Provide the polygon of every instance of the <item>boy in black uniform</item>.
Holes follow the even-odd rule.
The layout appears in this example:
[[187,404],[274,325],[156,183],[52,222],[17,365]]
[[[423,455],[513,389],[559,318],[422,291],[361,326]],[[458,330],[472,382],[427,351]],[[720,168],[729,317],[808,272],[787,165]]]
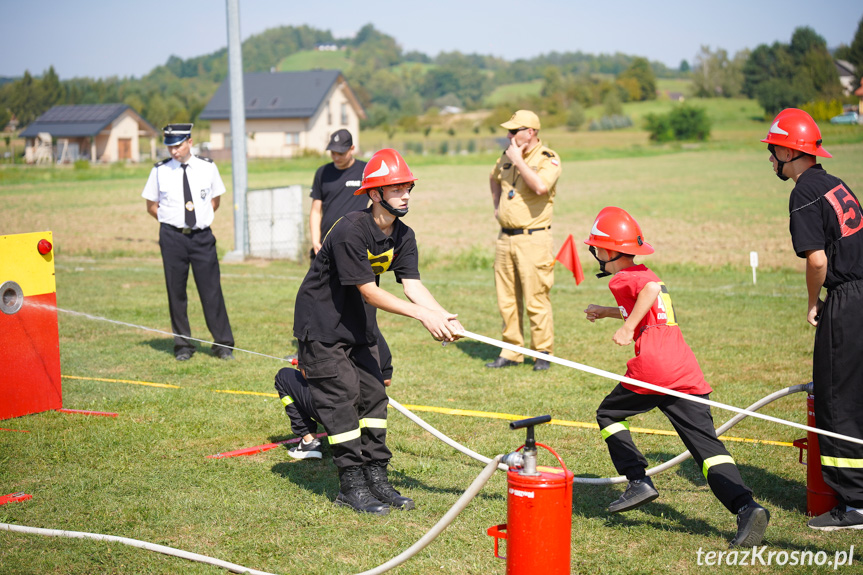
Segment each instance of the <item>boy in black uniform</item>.
[[[816,157],[832,157],[822,146],[820,130],[808,113],[789,107],[778,114],[763,142],[767,143],[775,173],[783,180],[794,179],[795,185],[789,199],[790,229],[794,250],[799,257],[806,259],[806,282],[808,294],[807,322],[816,327],[813,364],[816,427],[856,438],[863,437],[863,333],[863,239],[863,211],[857,198],[844,182],[823,170]],[[838,494],[839,504],[836,508],[810,520],[807,525],[816,530],[863,529],[863,446],[819,434],[822,471],[825,480]],[[826,301],[819,300],[822,285],[828,289]]]
[[[414,502],[396,491],[388,481],[387,467],[391,454],[386,445],[386,412],[387,400],[376,341],[376,308],[418,319],[436,340],[455,341],[463,330],[455,315],[443,309],[420,281],[415,233],[399,219],[408,213],[408,200],[416,178],[397,151],[385,148],[376,153],[367,164],[357,194],[368,194],[373,203],[370,208],[344,216],[331,229],[300,288],[295,302],[294,335],[298,341],[298,361],[309,387],[312,403],[327,433],[335,465],[339,468],[340,490],[335,504],[350,507],[359,512],[386,514],[391,506],[404,509],[414,508]],[[378,276],[389,270],[394,272],[410,303],[378,287]]]

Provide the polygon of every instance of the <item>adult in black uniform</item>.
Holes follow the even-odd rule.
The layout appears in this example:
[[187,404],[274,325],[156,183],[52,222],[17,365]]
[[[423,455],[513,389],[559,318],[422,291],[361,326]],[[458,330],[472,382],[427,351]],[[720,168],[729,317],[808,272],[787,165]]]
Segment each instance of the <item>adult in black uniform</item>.
[[355,150],[350,132],[344,128],[333,133],[327,148],[333,161],[318,168],[315,174],[310,195],[312,202],[309,218],[309,224],[312,246],[310,256],[312,260],[321,247],[324,237],[338,219],[348,213],[364,209],[368,206],[368,197],[364,195],[355,195],[356,190],[361,186],[365,162],[356,159],[353,155]]
[[164,141],[172,157],[154,165],[142,194],[146,201],[147,212],[160,222],[159,246],[161,250],[169,303],[169,309],[174,340],[174,355],[179,362],[189,360],[195,352],[187,312],[187,278],[190,264],[194,275],[207,326],[213,337],[213,353],[220,359],[233,359],[232,349],[234,341],[220,284],[220,271],[216,248],[216,240],[210,228],[225,188],[216,165],[210,160],[192,155],[191,124],[170,124],[163,129]]
[[[463,329],[455,316],[442,308],[420,280],[415,233],[400,220],[407,213],[410,194],[416,180],[401,156],[394,149],[383,149],[374,155],[365,168],[359,194],[368,194],[373,203],[370,208],[344,216],[330,229],[296,297],[293,331],[299,343],[299,364],[308,383],[313,405],[326,431],[340,479],[340,490],[335,503],[360,512],[387,514],[391,506],[411,510],[415,503],[394,489],[388,480],[387,469],[391,454],[386,445],[387,400],[376,341],[376,308],[419,320],[436,340],[454,341]],[[392,270],[410,302],[405,301],[378,287],[379,275]]]
[[[863,323],[863,232],[863,211],[857,198],[842,180],[827,173],[817,161],[815,157],[832,157],[822,146],[820,130],[809,114],[801,110],[790,108],[780,112],[774,120],[765,139],[775,173],[783,180],[794,179],[795,185],[789,199],[790,227],[793,247],[797,255],[806,260],[806,282],[808,294],[807,321],[816,327],[813,364],[816,427],[856,438],[863,438],[863,335],[860,328]],[[839,506],[809,521],[808,526],[816,530],[863,529],[863,445],[818,435],[824,481],[838,493]],[[827,288],[827,298],[822,302],[820,296],[822,286]]]

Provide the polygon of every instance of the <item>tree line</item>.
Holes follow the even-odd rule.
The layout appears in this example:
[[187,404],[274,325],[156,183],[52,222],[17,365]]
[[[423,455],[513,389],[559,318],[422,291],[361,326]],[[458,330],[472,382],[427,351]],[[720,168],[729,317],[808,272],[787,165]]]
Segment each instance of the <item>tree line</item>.
[[[784,107],[841,98],[841,87],[824,39],[808,26],[796,29],[789,44],[776,42],[730,56],[725,50],[702,47],[691,68],[685,59],[677,70],[642,57],[620,54],[551,53],[533,58],[510,61],[486,55],[443,52],[434,57],[418,52],[403,52],[395,39],[367,24],[353,38],[337,39],[331,33],[306,26],[282,26],[250,37],[242,44],[245,71],[267,71],[295,52],[314,50],[319,44],[335,44],[346,52],[348,65],[342,71],[369,115],[363,126],[423,130],[443,106],[455,106],[468,110],[483,108],[487,97],[499,86],[529,82],[542,83],[539,95],[516,96],[493,112],[488,122],[496,122],[514,106],[529,106],[544,114],[549,126],[566,124],[576,130],[584,121],[584,108],[603,105],[608,117],[618,116],[623,102],[656,99],[656,78],[691,77],[695,97],[748,97],[758,99],[768,116]],[[184,60],[175,55],[143,77],[76,78],[61,81],[52,65],[37,78],[28,71],[19,79],[0,85],[0,126],[5,126],[13,114],[23,127],[55,104],[126,103],[157,128],[170,122],[195,120],[227,74],[227,49],[205,55]],[[853,41],[836,52],[863,71],[863,18]]]

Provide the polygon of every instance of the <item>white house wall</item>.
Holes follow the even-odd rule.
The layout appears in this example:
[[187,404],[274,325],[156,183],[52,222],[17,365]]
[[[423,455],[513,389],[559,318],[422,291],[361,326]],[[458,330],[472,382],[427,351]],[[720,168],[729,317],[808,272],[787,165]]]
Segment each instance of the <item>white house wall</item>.
[[[345,128],[351,132],[355,146],[359,149],[360,132],[359,127],[360,119],[345,91],[345,84],[335,84],[324,100],[323,104],[311,118],[293,119],[246,119],[247,144],[247,156],[253,158],[292,157],[299,154],[304,150],[309,150],[324,154],[331,134],[339,129]],[[230,124],[228,120],[211,120],[210,150],[226,150],[229,146]],[[298,133],[298,144],[289,144],[287,138],[288,133]],[[341,111],[342,103],[346,106],[347,123],[342,123]]]

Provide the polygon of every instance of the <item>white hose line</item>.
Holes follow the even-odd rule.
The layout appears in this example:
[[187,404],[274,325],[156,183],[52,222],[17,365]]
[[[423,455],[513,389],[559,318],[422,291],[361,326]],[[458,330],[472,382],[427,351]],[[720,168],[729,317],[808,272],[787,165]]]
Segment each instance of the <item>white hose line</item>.
[[0,530],[56,537],[62,537],[86,539],[119,543],[180,558],[207,564],[222,568],[235,573],[254,575],[274,575],[274,574],[245,567],[198,554],[139,540],[101,534],[82,532],[38,528],[4,523],[0,523]]
[[[488,463],[492,460],[472,450],[450,438],[390,397],[389,402],[394,408],[416,424],[459,452],[484,463]],[[750,405],[746,410],[756,410],[782,397],[795,393],[809,390],[811,384],[799,384],[774,392]],[[595,478],[574,477],[573,483],[585,484],[606,485],[623,483],[628,480],[624,475],[615,477]],[[646,475],[652,476],[660,473],[683,462],[691,456],[688,450],[670,460],[647,470]],[[721,435],[745,418],[747,414],[739,414],[715,430],[717,435]],[[503,471],[508,471],[508,466],[499,463],[498,468]]]
[[[89,539],[118,543],[223,568],[234,573],[254,575],[274,575],[274,574],[245,567],[198,554],[143,541],[121,537],[92,533],[38,528],[4,523],[0,523],[0,530],[48,536]],[[405,562],[431,543],[459,515],[486,484],[498,467],[502,454],[488,461],[487,465],[441,519],[415,543],[403,552],[376,568],[362,572],[357,575],[379,575]]]
[[454,504],[440,520],[422,537],[410,547],[396,557],[373,569],[363,572],[357,575],[379,575],[405,562],[429,544],[457,517],[488,481],[497,469],[503,455],[498,455],[490,460],[486,466]]
[[863,445],[863,439],[856,438],[822,429],[816,428],[725,404],[680,392],[595,368],[510,344],[467,331],[459,334],[490,345],[579,370],[612,380],[629,384],[686,400],[753,417],[850,442]]
[[[403,406],[393,398],[389,396],[389,404],[398,411],[422,428],[443,442],[470,457],[486,464],[490,463],[492,460],[476,452],[457,442],[441,432],[426,422],[418,416]],[[507,471],[508,467],[503,464],[499,464],[498,468],[503,471]]]
[[72,310],[68,310],[57,307],[44,304],[29,303],[31,306],[54,310],[72,315],[83,317],[93,320],[101,321],[142,330],[161,334],[173,337],[180,337],[190,341],[196,341],[204,344],[217,345],[228,349],[278,360],[283,362],[288,361],[286,359],[245,349],[225,345],[210,341],[183,335],[175,334],[171,332],[130,323],[106,318]]

